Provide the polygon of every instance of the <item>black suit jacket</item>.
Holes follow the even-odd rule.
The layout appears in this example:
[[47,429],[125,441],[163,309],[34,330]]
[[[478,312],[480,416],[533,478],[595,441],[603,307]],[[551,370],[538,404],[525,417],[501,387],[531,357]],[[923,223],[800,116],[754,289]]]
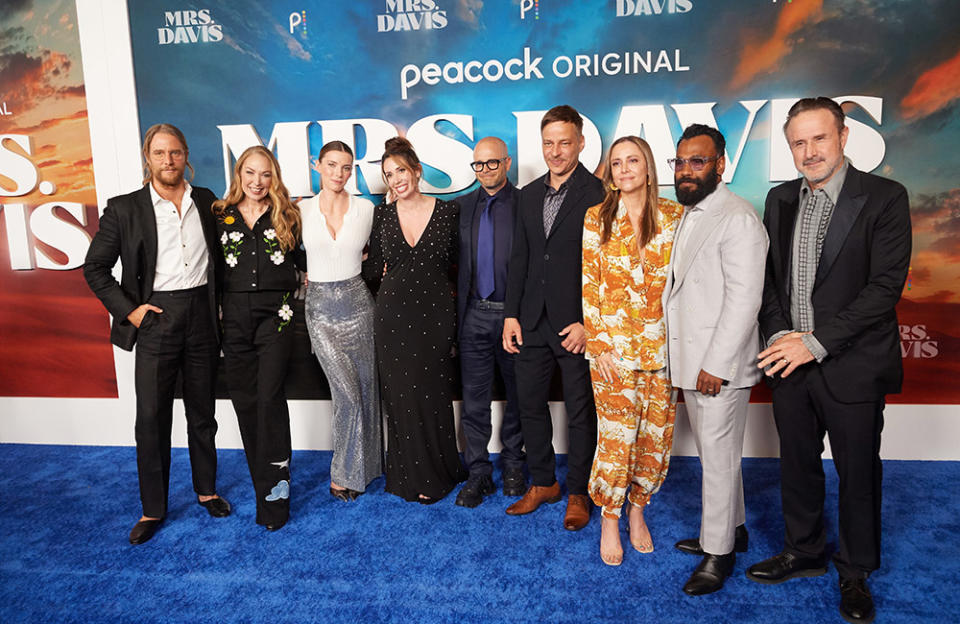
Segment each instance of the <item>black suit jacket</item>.
[[[136,307],[147,302],[153,292],[158,246],[156,219],[149,186],[145,185],[141,190],[109,199],[99,222],[99,230],[91,242],[83,268],[85,278],[90,288],[101,301],[112,316],[111,342],[124,350],[132,350],[137,338],[137,329],[126,318]],[[211,206],[216,197],[211,190],[201,187],[192,187],[191,196],[198,210],[208,249],[208,263],[207,274],[211,316],[214,327],[218,327],[216,308],[216,288],[219,283],[217,255],[221,253],[216,236],[216,228]],[[111,271],[119,258],[122,268],[122,276],[118,284]]]
[[[885,394],[900,392],[903,377],[898,325],[895,309],[906,279],[911,256],[911,223],[906,189],[898,182],[862,172],[850,165],[825,237],[811,296],[814,313],[814,336],[829,353],[819,366],[829,390],[840,402],[860,402],[881,400]],[[792,239],[798,210],[800,179],[778,185],[767,194],[764,221],[770,240],[759,328],[766,340],[779,331],[792,329],[789,286]],[[779,377],[767,378],[774,387],[779,383]]]
[[546,194],[545,175],[527,184],[521,191],[509,269],[505,309],[505,317],[518,318],[523,329],[533,329],[544,310],[551,326],[559,330],[568,325],[583,320],[581,298],[582,266],[581,252],[584,218],[588,208],[601,202],[605,195],[601,181],[579,163],[568,180],[568,190],[549,234],[545,236],[543,228],[543,202]]
[[[485,199],[488,195],[482,187],[481,187],[457,199],[461,206],[459,230],[458,295],[458,317],[461,328],[464,318],[476,265],[477,253],[473,227],[473,223],[477,216],[477,207],[481,192]],[[513,232],[520,194],[519,190],[508,181],[510,197],[513,205],[512,209],[514,216],[511,220],[511,227],[506,229],[496,228],[494,250],[496,268],[508,268],[512,247]],[[506,270],[499,272],[494,276],[498,283],[506,283],[507,275]]]

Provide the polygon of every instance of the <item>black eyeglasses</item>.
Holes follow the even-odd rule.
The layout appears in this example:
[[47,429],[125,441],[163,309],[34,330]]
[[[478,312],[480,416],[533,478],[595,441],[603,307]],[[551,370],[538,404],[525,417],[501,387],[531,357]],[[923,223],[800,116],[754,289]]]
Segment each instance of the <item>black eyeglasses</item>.
[[506,157],[501,159],[492,159],[485,161],[476,161],[470,163],[471,168],[476,172],[481,172],[485,166],[492,171],[499,169],[501,162],[505,161]]
[[716,157],[692,157],[687,159],[677,158],[671,158],[666,161],[673,171],[679,171],[683,169],[685,165],[689,164],[692,170],[696,172],[703,170],[707,163],[718,159],[720,157],[714,156]]

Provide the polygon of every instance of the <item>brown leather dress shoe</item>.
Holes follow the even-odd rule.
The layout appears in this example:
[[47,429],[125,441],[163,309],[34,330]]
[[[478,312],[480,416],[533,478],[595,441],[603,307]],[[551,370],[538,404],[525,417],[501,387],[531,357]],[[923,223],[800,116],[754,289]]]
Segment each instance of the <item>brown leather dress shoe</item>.
[[552,486],[531,486],[521,499],[511,505],[506,509],[506,513],[510,515],[521,515],[528,514],[536,510],[542,503],[555,503],[559,501],[561,497],[560,487],[558,482],[554,482]]
[[568,496],[567,506],[564,521],[564,528],[571,531],[576,531],[581,529],[588,525],[590,514],[590,509],[593,503],[587,495],[579,494],[572,494]]

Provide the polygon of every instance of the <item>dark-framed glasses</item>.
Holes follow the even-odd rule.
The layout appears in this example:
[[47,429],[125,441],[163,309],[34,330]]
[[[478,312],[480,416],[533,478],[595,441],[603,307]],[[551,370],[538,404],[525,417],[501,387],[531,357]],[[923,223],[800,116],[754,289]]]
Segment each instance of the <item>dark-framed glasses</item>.
[[678,158],[671,158],[666,160],[673,171],[679,171],[683,169],[688,163],[691,169],[696,172],[703,170],[708,162],[717,160],[720,157],[702,157],[697,156],[686,159]]
[[484,161],[476,161],[469,163],[474,172],[481,172],[485,167],[492,171],[499,169],[501,162],[505,161],[506,157],[501,159],[492,159]]

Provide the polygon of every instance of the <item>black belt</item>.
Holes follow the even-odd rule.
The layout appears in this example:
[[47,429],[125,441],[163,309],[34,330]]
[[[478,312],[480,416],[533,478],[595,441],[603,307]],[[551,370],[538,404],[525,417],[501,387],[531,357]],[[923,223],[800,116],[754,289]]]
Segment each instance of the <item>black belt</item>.
[[187,289],[164,291],[154,291],[151,296],[183,297],[188,297],[208,292],[208,284],[203,285]]
[[493,301],[485,299],[471,298],[468,302],[468,307],[479,310],[484,310],[503,311],[505,307],[504,301]]

